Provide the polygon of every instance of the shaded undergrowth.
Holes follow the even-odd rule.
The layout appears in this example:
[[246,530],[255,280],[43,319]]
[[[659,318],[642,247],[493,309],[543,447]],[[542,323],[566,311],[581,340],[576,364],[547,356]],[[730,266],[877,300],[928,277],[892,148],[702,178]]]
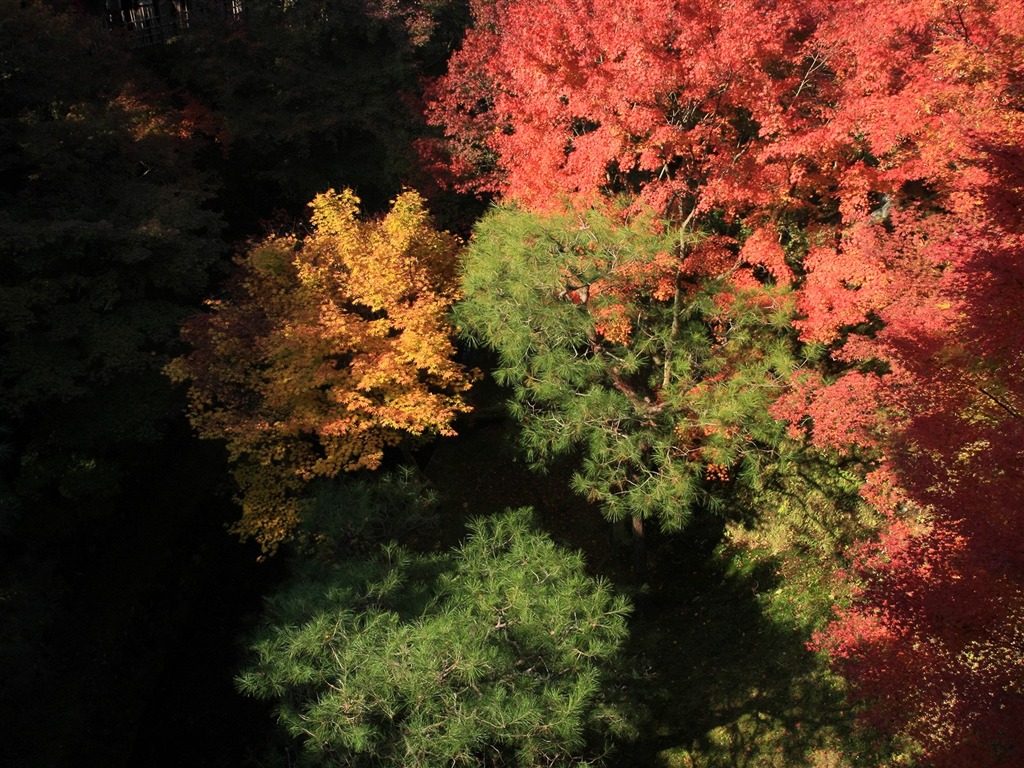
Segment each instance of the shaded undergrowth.
[[643,720],[641,739],[622,750],[619,765],[724,768],[861,765],[853,757],[851,718],[839,681],[818,657],[807,650],[803,629],[774,617],[770,602],[777,585],[770,563],[754,561],[723,547],[717,527],[709,524],[661,542],[648,593],[638,598],[638,610],[631,627],[631,653],[648,664],[645,686],[630,693]]
[[427,474],[435,484],[448,520],[448,542],[457,539],[463,514],[486,515],[511,506],[532,505],[553,539],[584,551],[590,570],[611,579],[636,602],[628,651],[636,675],[621,682],[615,694],[635,718],[640,736],[633,743],[621,745],[610,764],[614,768],[727,768],[781,768],[785,767],[848,768],[877,764],[869,744],[856,735],[840,681],[820,658],[806,649],[807,629],[778,609],[777,562],[724,546],[721,523],[710,519],[674,536],[650,534],[652,545],[649,582],[640,589],[629,572],[630,552],[627,538],[602,519],[599,510],[570,492],[571,461],[556,465],[543,475],[526,468],[515,446],[515,426],[498,418],[462,431],[460,437],[440,442],[427,465]]

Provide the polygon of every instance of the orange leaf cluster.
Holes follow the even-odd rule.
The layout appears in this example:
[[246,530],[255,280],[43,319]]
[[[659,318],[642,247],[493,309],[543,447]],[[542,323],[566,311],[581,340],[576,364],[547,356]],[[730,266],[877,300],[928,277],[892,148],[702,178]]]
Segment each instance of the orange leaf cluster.
[[452,423],[457,414],[469,410],[462,397],[475,377],[456,363],[446,314],[457,296],[454,269],[459,240],[432,227],[419,194],[406,191],[394,201],[391,211],[380,220],[360,221],[357,198],[349,191],[317,195],[312,204],[312,232],[301,240],[292,236],[273,236],[255,245],[240,259],[239,272],[228,299],[211,303],[211,312],[190,319],[182,333],[195,351],[174,361],[168,369],[173,379],[189,382],[190,418],[202,437],[226,440],[240,486],[243,517],[236,530],[271,551],[290,534],[298,519],[295,496],[309,479],[380,466],[385,450],[411,436],[453,434]]

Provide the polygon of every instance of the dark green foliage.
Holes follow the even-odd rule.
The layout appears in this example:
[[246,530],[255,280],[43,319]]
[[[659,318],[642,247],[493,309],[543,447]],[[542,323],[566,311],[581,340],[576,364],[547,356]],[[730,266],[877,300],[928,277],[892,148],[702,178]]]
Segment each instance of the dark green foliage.
[[372,557],[382,545],[392,541],[408,542],[437,534],[440,525],[437,495],[420,473],[408,467],[399,468],[375,477],[373,481],[361,480],[347,482],[341,479],[321,480],[312,484],[312,495],[300,502],[300,526],[295,543],[302,554],[322,560],[333,561],[354,556]]
[[281,3],[270,0],[247,1],[244,23],[194,30],[161,49],[149,52],[170,74],[174,82],[209,108],[225,158],[224,171],[228,186],[225,202],[233,226],[249,233],[258,221],[282,211],[297,218],[310,198],[329,188],[353,188],[370,211],[382,210],[413,171],[411,143],[423,126],[416,100],[424,57],[439,61],[464,21],[465,3],[451,0],[424,2],[365,2],[361,0],[319,0]]
[[[792,599],[801,596],[775,575],[772,559],[720,544],[720,527],[695,520],[693,525],[664,543],[651,568],[652,593],[630,626],[631,652],[643,654],[649,661],[650,676],[640,694],[647,710],[639,727],[643,736],[625,749],[616,766],[664,766],[668,768],[856,768],[898,765],[874,754],[874,746],[850,733],[855,715],[845,698],[843,680],[828,669],[827,659],[807,651],[806,615],[795,620]],[[804,599],[801,608],[818,598]]]
[[210,182],[197,169],[198,154],[206,144],[194,134],[189,118],[128,57],[111,48],[92,26],[34,4],[4,3],[0,9],[0,38],[4,43],[0,68],[0,382],[2,415],[30,433],[22,457],[26,484],[51,487],[60,476],[60,493],[73,497],[111,490],[117,471],[105,462],[112,446],[154,435],[154,423],[171,408],[171,389],[159,373],[179,323],[205,290],[208,270],[221,253],[219,217],[205,206],[213,191]]
[[540,217],[507,206],[493,209],[478,225],[463,262],[464,301],[457,306],[457,321],[465,335],[496,350],[501,358],[495,377],[513,390],[513,414],[522,424],[524,442],[533,460],[542,467],[557,455],[579,450],[582,462],[573,482],[577,491],[601,503],[608,518],[657,518],[666,529],[680,529],[695,509],[719,506],[728,480],[755,484],[782,437],[780,425],[766,412],[792,367],[789,288],[769,284],[735,287],[728,271],[717,278],[688,271],[687,257],[695,238],[650,221],[618,222],[594,211]]
[[251,695],[280,701],[279,718],[291,734],[302,741],[307,764],[415,768],[461,766],[561,766],[597,764],[601,737],[618,718],[602,700],[601,682],[626,635],[627,604],[603,583],[586,576],[580,555],[561,549],[534,529],[529,509],[474,522],[462,547],[445,555],[417,555],[392,544],[384,546],[376,557],[332,561],[303,559],[290,583],[267,602],[266,626],[253,643],[254,663],[239,679],[240,689]]
[[765,613],[781,626],[789,626],[808,637],[825,626],[837,605],[849,605],[853,585],[846,574],[857,541],[868,539],[880,528],[881,518],[858,494],[869,464],[852,457],[841,457],[800,445],[788,445],[775,462],[765,467],[761,483],[756,487],[738,487],[729,504],[745,514],[728,525],[722,547],[739,571],[760,569],[776,584],[776,588],[761,595]]

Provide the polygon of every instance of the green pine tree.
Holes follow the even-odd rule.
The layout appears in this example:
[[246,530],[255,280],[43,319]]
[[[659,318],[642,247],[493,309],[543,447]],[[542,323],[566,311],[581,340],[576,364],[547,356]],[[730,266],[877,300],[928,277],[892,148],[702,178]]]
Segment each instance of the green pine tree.
[[602,682],[625,637],[628,605],[605,584],[586,575],[580,554],[564,550],[533,529],[531,511],[524,509],[471,523],[469,536],[458,550],[443,555],[414,554],[390,543],[375,557],[339,560],[305,558],[289,583],[268,601],[265,627],[253,643],[254,663],[237,680],[243,693],[279,702],[278,717],[291,735],[301,741],[306,764],[416,768],[464,766],[573,766],[598,764],[604,736],[618,719],[602,697]]
[[579,451],[583,458],[574,479],[575,490],[602,504],[609,520],[633,520],[636,570],[643,574],[643,521],[654,518],[667,530],[681,529],[696,508],[716,508],[731,480],[757,484],[762,465],[782,438],[781,427],[767,412],[793,365],[789,287],[754,278],[755,270],[733,254],[733,266],[716,275],[693,266],[691,257],[700,240],[682,228],[640,218],[626,223],[595,211],[539,216],[508,206],[494,208],[478,225],[462,264],[464,299],[457,308],[457,321],[466,336],[497,351],[500,361],[495,377],[512,391],[512,414],[521,422],[523,441],[533,461],[541,467],[556,455]]

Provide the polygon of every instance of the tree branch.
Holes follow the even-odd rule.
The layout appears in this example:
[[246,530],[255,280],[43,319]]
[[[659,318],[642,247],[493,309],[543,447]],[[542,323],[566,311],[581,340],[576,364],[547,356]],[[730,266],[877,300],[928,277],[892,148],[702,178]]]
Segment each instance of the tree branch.
[[976,385],[976,389],[994,402],[999,407],[1015,418],[1022,418],[1022,414],[1019,412],[1009,404],[980,385]]

